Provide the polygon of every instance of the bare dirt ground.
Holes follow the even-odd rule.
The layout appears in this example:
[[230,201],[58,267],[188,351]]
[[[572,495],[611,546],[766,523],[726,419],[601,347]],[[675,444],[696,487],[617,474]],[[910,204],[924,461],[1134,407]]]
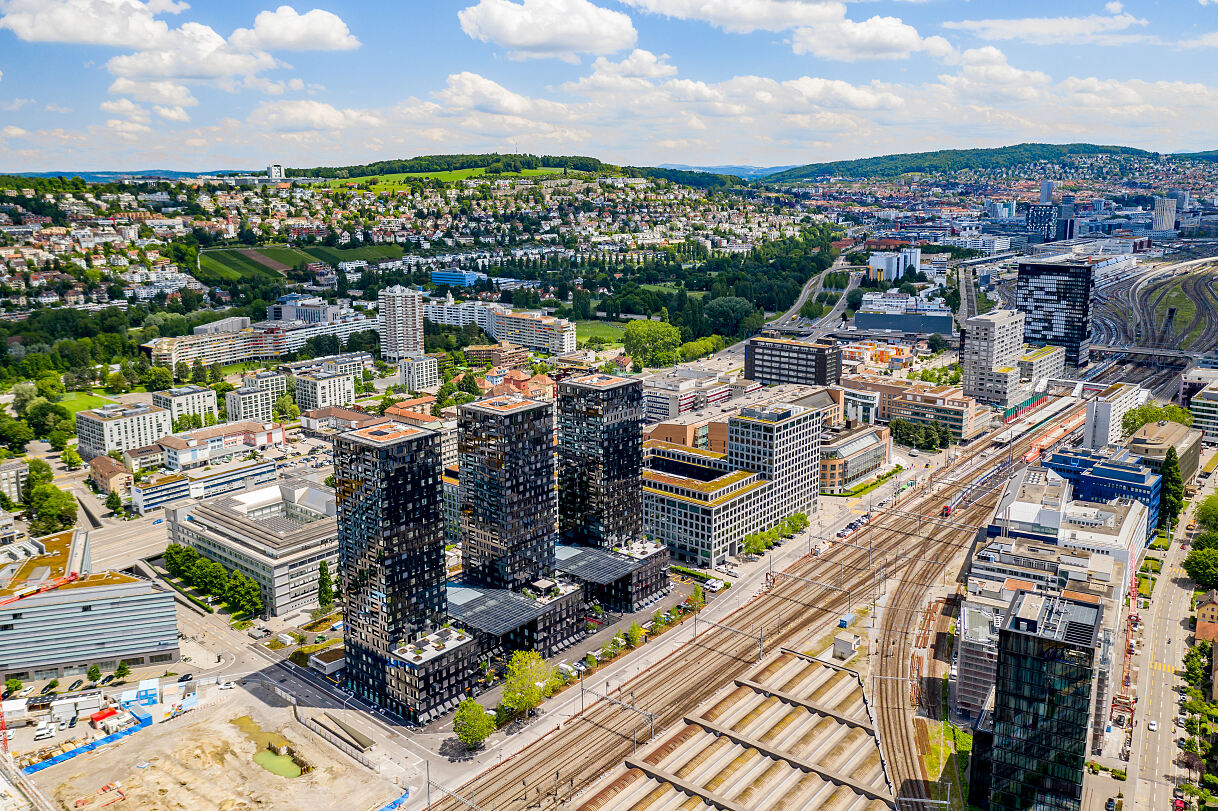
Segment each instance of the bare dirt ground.
[[[158,724],[96,754],[79,757],[36,774],[35,780],[60,807],[75,811],[77,799],[91,798],[82,808],[91,811],[115,796],[97,797],[98,790],[111,781],[119,781],[127,799],[111,807],[155,811],[312,811],[341,808],[356,811],[374,810],[401,795],[402,789],[349,759],[294,720],[290,708],[255,687],[252,692],[234,690],[222,703],[196,711],[173,722]],[[280,733],[294,749],[297,757],[314,767],[312,772],[293,778],[280,777],[252,761],[257,746],[230,720],[245,715],[250,715],[263,731]]]
[[239,249],[239,253],[252,260],[267,267],[272,270],[282,273],[291,269],[289,266],[268,257],[259,252],[255,249]]

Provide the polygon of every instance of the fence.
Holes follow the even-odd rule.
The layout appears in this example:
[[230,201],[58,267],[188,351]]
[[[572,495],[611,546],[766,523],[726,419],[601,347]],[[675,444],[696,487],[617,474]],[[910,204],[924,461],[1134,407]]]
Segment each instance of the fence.
[[296,710],[297,720],[313,732],[327,741],[362,765],[377,773],[381,772],[381,764],[369,758],[357,749],[339,738],[312,718],[300,715]]
[[151,725],[151,719],[140,720],[136,725],[93,741],[43,761],[29,765],[22,770],[27,775],[34,774],[42,770],[58,764],[129,736]]

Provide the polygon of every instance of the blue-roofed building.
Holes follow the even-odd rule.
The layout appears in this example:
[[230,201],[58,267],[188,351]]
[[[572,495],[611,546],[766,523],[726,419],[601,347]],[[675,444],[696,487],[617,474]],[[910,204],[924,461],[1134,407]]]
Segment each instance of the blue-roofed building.
[[1162,478],[1127,450],[1107,451],[1075,448],[1054,453],[1041,464],[1071,482],[1075,498],[1090,501],[1107,501],[1120,497],[1134,498],[1148,507],[1148,541],[1153,538],[1157,529]]
[[479,279],[486,278],[485,274],[467,270],[462,270],[455,268],[432,270],[430,277],[433,284],[461,287],[469,287],[474,285]]

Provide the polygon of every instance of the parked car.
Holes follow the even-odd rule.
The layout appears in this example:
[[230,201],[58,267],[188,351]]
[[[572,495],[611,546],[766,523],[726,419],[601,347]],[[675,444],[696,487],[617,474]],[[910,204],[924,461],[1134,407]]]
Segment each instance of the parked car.
[[47,695],[55,690],[55,686],[49,683],[40,691],[40,695]]
[[1107,800],[1105,804],[1105,811],[1115,811],[1115,799],[1110,797]]
[[74,716],[69,720],[68,727],[70,728],[74,728],[78,721],[78,716]]
[[84,685],[84,681],[79,679],[74,681],[69,688],[69,692],[73,692],[79,689]]
[[220,690],[228,690],[234,688],[234,684],[230,680],[225,682],[221,682],[216,686]]
[[177,681],[180,683],[191,681],[193,678],[192,674],[187,673],[180,676]]
[[111,674],[106,676],[102,679],[101,684],[103,686],[110,684],[116,678],[114,674]]

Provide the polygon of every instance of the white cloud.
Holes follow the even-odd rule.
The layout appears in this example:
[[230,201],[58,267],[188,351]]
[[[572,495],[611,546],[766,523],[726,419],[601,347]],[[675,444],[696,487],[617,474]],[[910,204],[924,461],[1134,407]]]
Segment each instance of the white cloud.
[[185,122],[191,120],[185,109],[179,106],[168,107],[160,105],[156,105],[154,109],[158,116],[166,120],[178,122]]
[[362,126],[376,126],[382,123],[381,118],[373,113],[350,109],[340,109],[323,102],[308,100],[278,102],[263,102],[249,116],[249,122],[258,128],[281,133],[289,133],[309,131],[339,131]]
[[99,106],[102,111],[112,115],[123,116],[134,121],[146,122],[150,120],[150,115],[146,109],[126,98],[103,101]]
[[0,28],[7,28],[23,41],[87,44],[142,48],[157,45],[169,35],[169,25],[155,16],[164,13],[179,13],[189,7],[185,3],[133,0],[5,0],[0,6]]
[[109,92],[120,95],[128,95],[140,101],[183,107],[196,106],[199,102],[186,86],[170,81],[137,81],[127,78],[119,77],[110,85]]
[[68,114],[74,111],[70,108],[53,103],[48,103],[44,108],[44,111],[59,114]]
[[922,37],[915,28],[894,17],[877,15],[863,21],[853,21],[843,17],[831,20],[812,27],[803,27],[796,30],[792,37],[792,46],[796,54],[810,53],[821,58],[842,61],[854,61],[884,59],[904,59],[918,52],[923,52],[941,61],[952,61],[956,56],[955,50],[946,39],[938,36]]
[[138,80],[182,79],[213,82],[227,89],[233,89],[236,77],[252,76],[281,65],[269,54],[262,51],[244,52],[230,46],[225,39],[208,26],[190,21],[173,31],[162,47],[113,57],[106,64],[111,73],[121,77]]
[[1010,65],[1005,55],[999,49],[992,46],[967,50],[961,55],[958,74],[939,76],[944,86],[959,98],[991,101],[996,94],[1010,98],[1028,101],[1038,97],[1042,89],[1050,83],[1050,77],[1043,72],[1021,69]]
[[360,41],[351,34],[345,22],[335,14],[321,9],[314,9],[300,15],[292,6],[282,5],[274,11],[262,11],[256,16],[253,29],[237,29],[230,38],[230,42],[236,47],[247,50],[317,50],[321,51],[350,50],[360,47]]
[[8,125],[0,129],[0,137],[9,139],[25,137],[29,134],[27,130],[21,128],[13,125]]
[[15,98],[11,100],[0,104],[0,110],[8,112],[17,112],[23,107],[36,102],[30,98]]
[[634,46],[637,35],[630,17],[623,13],[603,8],[585,0],[522,0],[518,3],[511,0],[480,0],[477,4],[461,10],[458,15],[462,30],[470,37],[507,48],[509,57],[515,59],[542,58],[552,57],[574,62],[580,53],[603,54],[615,53]]
[[802,26],[812,26],[844,17],[845,9],[843,3],[830,1],[818,2],[811,0],[621,0],[626,4],[644,11],[678,19],[703,21],[731,33],[748,33],[759,30],[780,31]]
[[1123,9],[1123,3],[1112,0],[1105,4],[1105,9],[1108,13],[1116,15],[1121,13]]
[[[1211,47],[1218,47],[1218,32],[1211,32],[1193,39],[1185,40],[1178,43],[1180,47],[1188,48]],[[1213,0],[1214,2],[1218,2],[1218,0]]]
[[1113,17],[1094,14],[1083,17],[1072,17],[970,20],[944,22],[944,28],[972,32],[983,39],[994,41],[1017,40],[1039,45],[1075,44],[1118,45],[1149,41],[1153,38],[1141,34],[1121,33],[1133,28],[1147,26],[1149,21],[1121,12],[1121,3],[1109,3],[1107,7],[1113,13]]

